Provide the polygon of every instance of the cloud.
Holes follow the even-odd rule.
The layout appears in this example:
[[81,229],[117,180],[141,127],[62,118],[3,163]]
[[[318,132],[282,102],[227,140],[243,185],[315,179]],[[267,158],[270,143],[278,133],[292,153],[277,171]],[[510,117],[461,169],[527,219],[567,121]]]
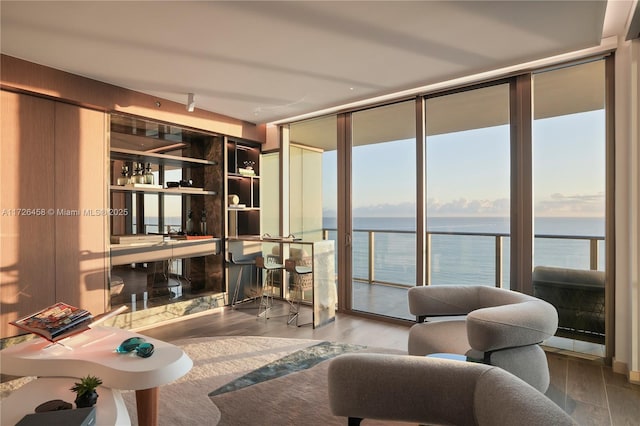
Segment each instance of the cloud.
[[538,200],[535,204],[535,215],[540,216],[603,216],[605,211],[605,192],[601,192],[593,194],[568,194],[554,193],[549,196],[549,199]]
[[[555,193],[550,195],[548,199],[540,200],[535,203],[535,215],[549,217],[591,217],[604,215],[605,193],[587,194],[567,194]],[[466,217],[473,216],[496,217],[509,217],[510,205],[510,200],[506,198],[491,200],[486,199],[478,200],[468,200],[464,198],[444,201],[430,197],[427,202],[427,212],[430,217]],[[384,203],[354,208],[353,215],[357,217],[414,217],[416,210],[415,203],[404,202],[396,204]],[[323,214],[327,217],[336,217],[336,209],[324,209]]]
[[431,198],[427,202],[427,211],[430,216],[444,216],[448,217],[475,216],[479,216],[497,217],[509,215],[510,202],[507,198],[492,200],[468,200],[464,198],[448,201],[443,201]]
[[381,204],[359,207],[353,209],[353,216],[358,217],[414,217],[416,213],[416,207],[415,203],[405,202],[404,203],[392,204],[385,203]]

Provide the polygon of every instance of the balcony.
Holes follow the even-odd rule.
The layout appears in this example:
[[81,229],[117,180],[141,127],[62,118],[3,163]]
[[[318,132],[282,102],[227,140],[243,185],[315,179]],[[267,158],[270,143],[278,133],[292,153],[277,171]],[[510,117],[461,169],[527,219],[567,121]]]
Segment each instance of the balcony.
[[[355,229],[353,233],[353,310],[409,320],[415,319],[408,311],[406,290],[416,285],[416,231],[368,229]],[[487,285],[509,289],[509,270],[510,236],[505,233],[456,232],[428,231],[426,237],[426,251],[427,255],[426,270],[427,283],[431,285]],[[604,236],[536,234],[534,241],[537,265],[592,270],[604,270]],[[554,338],[553,345],[574,351],[601,355],[603,346],[573,340]],[[336,229],[326,228],[322,232],[325,239],[336,239]]]

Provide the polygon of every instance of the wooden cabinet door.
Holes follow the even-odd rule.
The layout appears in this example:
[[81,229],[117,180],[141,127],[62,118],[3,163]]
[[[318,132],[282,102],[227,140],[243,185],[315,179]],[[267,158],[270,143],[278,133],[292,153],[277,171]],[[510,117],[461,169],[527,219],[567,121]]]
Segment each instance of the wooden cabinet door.
[[107,201],[107,146],[106,142],[107,126],[105,113],[58,102],[55,113],[55,203],[57,213],[55,217],[56,277],[56,298],[88,310],[94,314],[103,313],[107,305],[107,261],[109,254],[107,241],[109,213]]
[[27,95],[1,91],[0,212],[0,297],[2,304],[0,315],[0,338],[10,337],[22,333],[7,322],[22,317],[59,300],[87,309],[97,315],[107,309],[108,223],[109,215],[107,200],[107,126],[105,113]]
[[2,120],[0,146],[0,298],[2,306],[0,312],[0,338],[20,334],[20,330],[7,322],[29,314],[55,302],[55,214],[50,209],[54,209],[54,120],[55,102],[5,91],[0,91]]

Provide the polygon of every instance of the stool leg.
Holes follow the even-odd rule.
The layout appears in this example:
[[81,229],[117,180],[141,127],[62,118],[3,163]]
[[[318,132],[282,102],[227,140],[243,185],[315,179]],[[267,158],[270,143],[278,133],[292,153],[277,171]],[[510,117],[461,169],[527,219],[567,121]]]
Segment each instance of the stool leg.
[[287,324],[291,324],[291,321],[292,323],[295,318],[297,322],[297,319],[299,308],[296,308],[296,302],[290,298],[290,300],[288,300],[289,306],[289,310]]
[[232,306],[232,309],[235,309],[235,305],[237,304],[239,294],[239,290],[244,267],[244,265],[243,264],[240,268],[239,273],[234,291],[234,293],[231,306]]
[[268,319],[268,311],[271,307],[270,300],[270,296],[267,290],[271,276],[271,271],[266,270],[265,274],[265,278],[262,284],[262,293],[260,301],[260,304],[257,317],[261,317],[263,313],[266,319]]
[[296,326],[299,326],[298,322],[300,315],[300,311],[302,295],[298,300],[296,310],[296,319],[295,317],[296,322]]

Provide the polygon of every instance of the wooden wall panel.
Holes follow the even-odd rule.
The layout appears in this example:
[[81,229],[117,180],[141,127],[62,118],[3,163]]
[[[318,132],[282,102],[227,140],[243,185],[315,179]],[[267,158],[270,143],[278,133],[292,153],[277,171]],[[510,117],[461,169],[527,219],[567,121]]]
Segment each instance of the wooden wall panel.
[[0,297],[2,303],[0,314],[0,337],[7,337],[20,334],[19,330],[7,322],[24,316],[55,301],[54,214],[49,209],[54,208],[54,102],[40,98],[1,91],[1,114],[2,120],[0,146]]
[[103,312],[107,306],[108,228],[109,212],[107,202],[108,179],[106,137],[107,126],[105,113],[56,102],[55,153],[55,201],[57,214],[55,218],[56,238],[56,296],[59,300],[79,306],[96,314]]

